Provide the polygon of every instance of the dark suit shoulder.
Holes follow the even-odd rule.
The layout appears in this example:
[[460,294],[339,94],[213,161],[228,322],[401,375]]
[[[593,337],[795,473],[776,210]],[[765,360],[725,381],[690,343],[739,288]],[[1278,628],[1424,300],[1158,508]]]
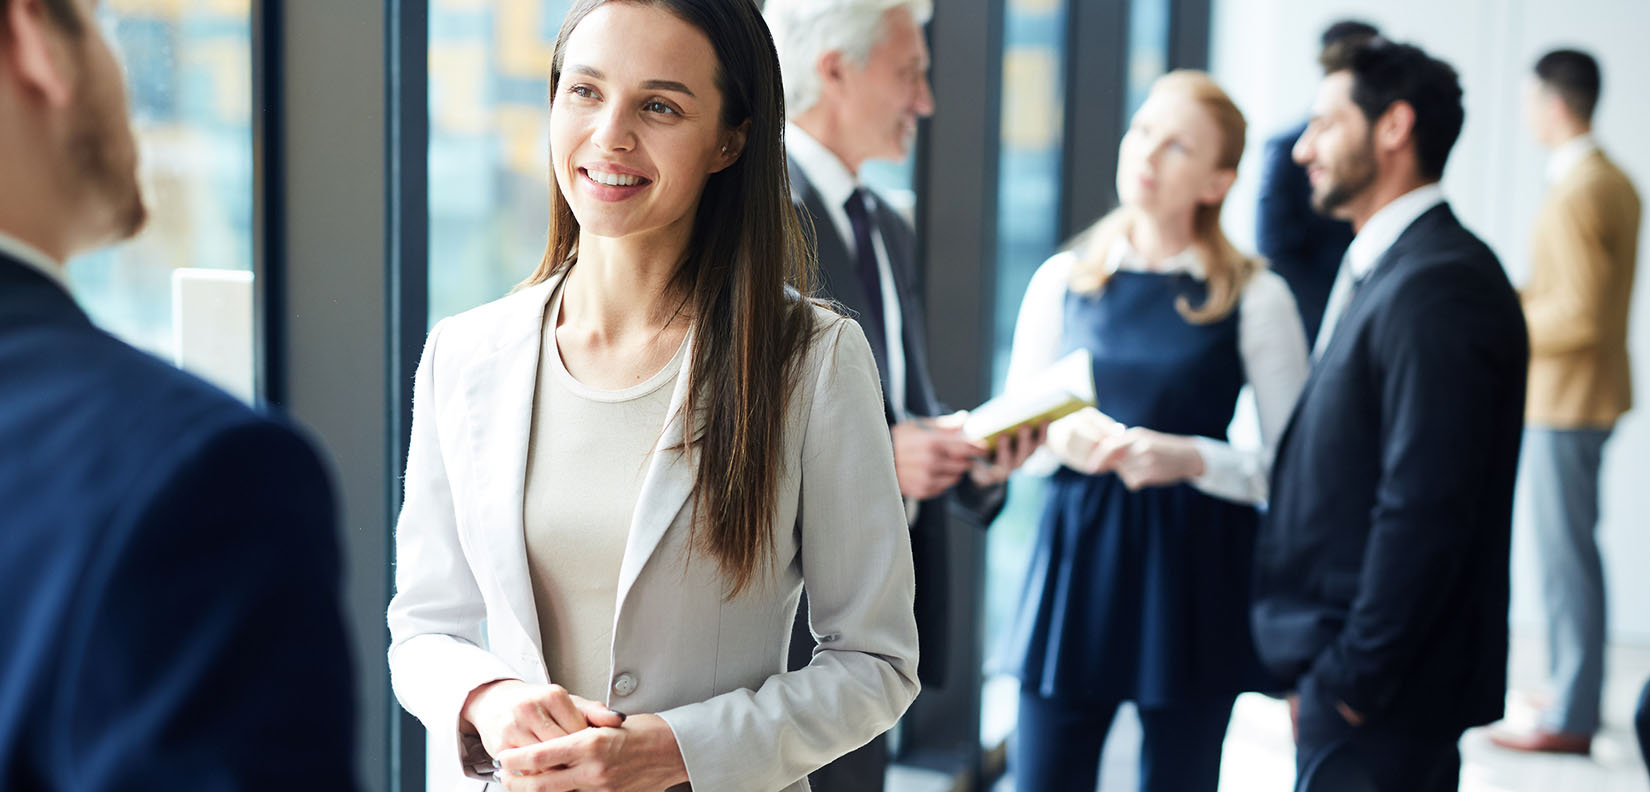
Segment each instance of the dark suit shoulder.
[[1504,341],[1508,350],[1524,345],[1523,318],[1517,295],[1494,252],[1477,236],[1456,224],[1451,228],[1445,227],[1430,235],[1424,244],[1410,244],[1395,262],[1384,286],[1386,309],[1379,314],[1372,329],[1388,342],[1376,347],[1392,354],[1402,354],[1407,345],[1393,342],[1402,337],[1424,344],[1431,333],[1478,334],[1491,341]]
[[[277,445],[304,443],[284,421],[262,414],[202,380],[86,324],[63,324],[8,332],[0,359],[8,374],[0,389],[0,438],[9,446],[27,449],[19,473],[0,485],[0,501],[14,519],[65,521],[68,525],[104,523],[132,513],[166,475],[226,436]],[[75,497],[61,497],[69,489]]]

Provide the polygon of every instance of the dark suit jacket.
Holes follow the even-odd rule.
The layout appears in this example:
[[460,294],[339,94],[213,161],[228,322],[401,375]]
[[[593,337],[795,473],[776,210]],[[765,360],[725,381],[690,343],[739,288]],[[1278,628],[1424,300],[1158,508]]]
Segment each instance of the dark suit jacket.
[[1315,340],[1326,304],[1343,256],[1353,237],[1351,224],[1319,214],[1312,209],[1310,184],[1304,168],[1292,161],[1292,150],[1306,129],[1303,124],[1267,140],[1264,148],[1263,165],[1256,217],[1256,242],[1259,252],[1268,259],[1271,268],[1286,280],[1294,294],[1310,347]]
[[[920,646],[919,676],[924,685],[941,686],[948,675],[950,599],[947,531],[952,518],[950,510],[954,503],[967,511],[984,527],[1000,512],[1007,492],[1004,486],[978,488],[966,476],[949,494],[921,503],[911,534],[916,580],[916,613]],[[877,222],[888,257],[902,311],[906,377],[906,412],[913,416],[938,416],[948,412],[937,398],[929,371],[915,231],[903,217],[879,199],[875,202]],[[835,301],[856,318],[865,312],[868,298],[858,279],[854,254],[836,230],[820,196],[794,159],[788,159],[792,198],[812,247],[817,251],[822,296]],[[886,340],[875,326],[862,323],[877,361],[888,423],[892,426],[896,413],[890,400]]]
[[1314,369],[1276,452],[1269,508],[1257,548],[1255,640],[1264,661],[1286,681],[1311,674],[1325,691],[1373,721],[1386,720],[1419,733],[1454,732],[1499,718],[1503,710],[1508,642],[1509,546],[1513,488],[1521,433],[1529,345],[1517,298],[1492,251],[1459,223],[1446,205],[1424,213],[1406,230],[1358,289]]
[[314,452],[292,430],[95,328],[62,288],[33,269],[0,254],[0,637],[0,788],[11,790],[265,789],[353,789],[354,696],[339,603],[340,566],[330,485]]

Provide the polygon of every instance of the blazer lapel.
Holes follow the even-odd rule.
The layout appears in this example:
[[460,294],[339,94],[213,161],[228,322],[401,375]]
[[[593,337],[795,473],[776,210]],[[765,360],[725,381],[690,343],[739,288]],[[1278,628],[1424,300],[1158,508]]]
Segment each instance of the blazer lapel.
[[[901,408],[921,416],[936,416],[943,412],[930,376],[926,354],[926,338],[924,298],[917,259],[917,243],[914,231],[903,216],[878,199],[879,225],[899,299],[903,330],[902,347],[905,356],[906,402]],[[885,393],[890,385],[885,380]]]
[[[688,453],[681,448],[687,416],[682,414],[691,379],[694,337],[690,335],[684,361],[679,371],[667,413],[667,423],[651,456],[633,514],[620,570],[615,620],[623,610],[627,595],[669,528],[673,525],[691,495],[697,472],[698,450]],[[702,421],[695,417],[696,431],[702,428]]]
[[1346,344],[1351,326],[1362,321],[1368,309],[1364,306],[1379,283],[1394,267],[1397,260],[1407,253],[1407,248],[1417,239],[1430,235],[1431,224],[1455,222],[1453,214],[1446,202],[1426,211],[1407,228],[1381,257],[1352,296],[1342,313],[1323,353],[1312,365],[1305,383],[1278,442],[1272,479],[1275,483],[1284,458],[1283,450],[1291,439],[1296,417],[1307,398],[1314,392],[1317,381],[1327,362],[1337,357],[1340,348]]
[[[826,296],[843,306],[856,320],[868,311],[868,297],[856,271],[856,259],[840,236],[818,190],[813,187],[794,160],[789,160],[793,201],[812,225],[812,231],[809,237],[815,248],[823,288]],[[885,395],[888,390],[886,353],[887,345],[879,326],[859,322],[872,349]]]
[[464,370],[468,451],[477,494],[475,528],[484,538],[510,608],[522,628],[542,654],[542,643],[526,554],[524,520],[525,479],[545,309],[559,276],[524,292],[503,318],[496,347]]

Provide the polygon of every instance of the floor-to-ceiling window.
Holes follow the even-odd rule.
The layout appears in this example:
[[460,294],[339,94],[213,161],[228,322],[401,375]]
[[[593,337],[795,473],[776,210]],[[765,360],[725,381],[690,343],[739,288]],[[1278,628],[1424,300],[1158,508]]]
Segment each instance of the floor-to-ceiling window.
[[[991,365],[993,392],[1000,392],[1007,369],[1014,325],[1023,293],[1037,267],[1059,247],[1060,176],[1064,114],[1066,17],[1065,0],[1010,0],[1005,7],[996,269],[992,275],[994,316]],[[1003,634],[1016,606],[1034,532],[1042,487],[1039,478],[1015,477],[1008,503],[988,535],[985,626],[988,672],[994,669],[991,646]],[[1001,727],[1006,713],[992,712],[990,698],[984,725],[988,742]]]
[[566,0],[431,0],[429,7],[429,323],[505,295],[536,268],[546,241],[549,202],[548,83],[554,43],[569,4]]
[[97,323],[140,348],[174,361],[180,353],[196,355],[197,370],[249,400],[253,397],[253,306],[250,280],[253,260],[252,109],[250,0],[180,3],[109,0],[98,7],[98,20],[125,67],[141,160],[141,175],[151,212],[147,227],[130,242],[77,258],[67,267],[70,287]]

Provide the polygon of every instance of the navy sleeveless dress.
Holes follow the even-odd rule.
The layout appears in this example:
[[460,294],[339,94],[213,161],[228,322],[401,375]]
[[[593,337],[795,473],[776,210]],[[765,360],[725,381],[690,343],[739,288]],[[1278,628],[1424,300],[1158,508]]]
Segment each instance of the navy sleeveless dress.
[[[1256,508],[1207,495],[1189,484],[1129,491],[1115,474],[1088,476],[1063,467],[1051,478],[1020,610],[1008,649],[1025,691],[1044,698],[1106,702],[1130,700],[1145,708],[1174,706],[1245,691],[1278,689],[1256,657],[1248,624],[1252,554],[1257,522]],[[1099,294],[1068,293],[1064,304],[1063,354],[1082,348],[1092,353],[1099,409],[1121,423],[1173,434],[1225,438],[1245,376],[1238,345],[1238,310],[1214,324],[1191,324],[1175,308],[1182,295],[1195,307],[1204,303],[1206,287],[1193,276],[1119,270]]]

